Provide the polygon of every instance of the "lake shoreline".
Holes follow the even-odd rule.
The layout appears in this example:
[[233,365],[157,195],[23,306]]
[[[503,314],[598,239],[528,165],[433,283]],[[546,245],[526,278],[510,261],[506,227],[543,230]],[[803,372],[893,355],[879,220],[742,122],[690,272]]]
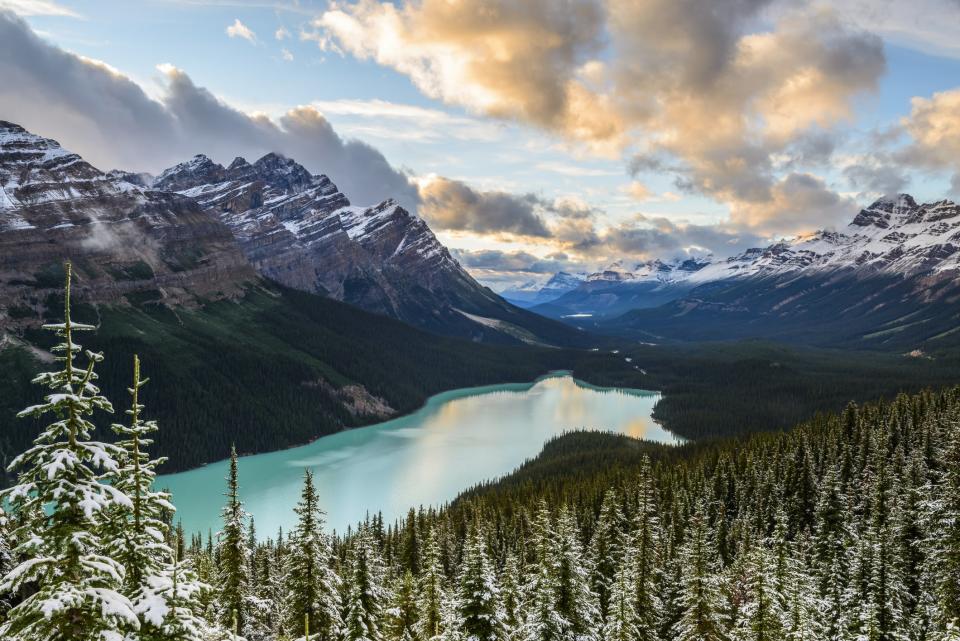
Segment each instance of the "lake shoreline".
[[[438,392],[426,398],[423,403],[410,411],[387,418],[352,426],[344,426],[339,431],[318,435],[304,442],[290,444],[281,448],[259,451],[237,453],[238,458],[242,458],[292,450],[313,444],[325,438],[352,431],[376,426],[384,423],[414,415],[426,408],[435,400],[445,395],[460,392],[489,389],[505,386],[532,387],[542,380],[553,377],[568,375],[577,383],[596,390],[617,389],[622,391],[655,392],[663,396],[662,392],[655,390],[648,390],[637,388],[624,388],[609,386],[597,385],[574,376],[574,370],[566,369],[557,369],[546,372],[530,382],[516,382],[494,383],[484,385],[446,390]],[[167,473],[159,473],[160,477],[171,476],[189,472],[227,461],[230,457],[226,456],[224,458],[206,462],[199,465],[182,469]]]
[[[547,440],[571,430],[609,431],[666,443],[678,443],[679,437],[664,430],[651,416],[653,407],[661,398],[660,392],[630,388],[599,387],[574,377],[569,370],[551,370],[532,381],[454,389],[432,395],[418,411],[390,420],[321,437],[303,446],[241,457],[240,481],[242,498],[256,518],[258,529],[290,525],[289,514],[296,502],[304,468],[313,471],[333,528],[340,531],[364,516],[356,511],[359,504],[393,519],[401,505],[404,515],[410,506],[444,504],[472,486],[508,474],[539,452]],[[218,528],[227,459],[197,468],[158,477],[156,487],[171,490],[186,528],[194,532]]]

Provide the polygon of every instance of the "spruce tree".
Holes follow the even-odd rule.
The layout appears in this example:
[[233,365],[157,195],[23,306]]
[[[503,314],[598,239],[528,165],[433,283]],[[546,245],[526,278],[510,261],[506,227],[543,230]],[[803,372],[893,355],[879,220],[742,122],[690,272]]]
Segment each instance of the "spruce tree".
[[606,621],[614,578],[622,559],[621,539],[622,521],[616,493],[611,489],[605,493],[597,521],[590,542],[589,553],[590,585],[597,598],[600,622]]
[[396,641],[411,641],[415,638],[417,620],[416,581],[412,572],[407,568],[396,582],[387,614],[386,628],[387,638]]
[[217,585],[219,590],[217,602],[219,620],[226,627],[231,628],[236,624],[238,630],[243,631],[246,620],[247,596],[249,592],[249,552],[246,534],[246,522],[247,516],[239,497],[238,464],[235,446],[231,448],[229,472],[226,478],[228,486],[226,506],[222,509],[223,529],[218,536],[217,556],[218,576]]
[[346,596],[343,637],[347,641],[383,641],[383,613],[389,596],[384,584],[384,570],[375,539],[369,527],[363,527],[358,533],[350,548],[345,579]]
[[680,620],[674,627],[674,641],[725,641],[727,637],[720,615],[721,607],[721,587],[716,567],[719,556],[715,548],[705,514],[705,508],[701,502],[690,520],[687,537],[681,553],[683,564],[682,593],[683,613]]
[[784,597],[780,592],[776,580],[775,565],[770,553],[763,545],[758,545],[748,553],[747,567],[747,599],[742,610],[742,629],[737,637],[745,641],[779,641],[785,638],[784,622],[787,617],[783,609]]
[[599,614],[596,597],[590,588],[588,571],[584,562],[585,558],[580,544],[576,519],[566,507],[560,510],[557,526],[556,567],[555,589],[557,611],[568,623],[568,629],[564,632],[567,638],[585,641],[597,638]]
[[847,615],[846,598],[850,576],[850,555],[851,535],[848,522],[848,513],[840,483],[840,476],[836,467],[831,467],[822,483],[814,520],[814,533],[812,555],[812,565],[816,572],[817,589],[824,625],[823,637],[829,640],[839,639],[844,632],[843,623]]
[[445,579],[441,556],[441,551],[437,532],[434,527],[428,534],[425,549],[423,572],[419,578],[417,608],[418,613],[415,631],[418,641],[429,641],[440,635],[442,628],[442,610],[445,592]]
[[936,596],[941,626],[951,634],[958,635],[960,630],[960,423],[954,416],[946,425],[940,488],[935,499],[934,535],[942,538],[934,557],[936,565]]
[[522,631],[523,618],[525,603],[525,597],[522,591],[522,573],[515,553],[509,552],[506,557],[503,568],[500,575],[501,601],[503,608],[503,616],[504,638],[508,641],[518,641]]
[[487,554],[483,531],[479,525],[475,525],[466,543],[459,582],[458,607],[458,618],[464,638],[470,641],[497,641],[503,638],[503,613],[498,583]]
[[311,472],[307,470],[304,476],[304,482],[300,501],[295,509],[299,522],[289,541],[289,554],[287,558],[287,603],[289,618],[286,628],[298,635],[303,635],[306,615],[312,636],[320,641],[332,641],[338,637],[342,625],[338,597],[341,581],[331,567],[332,552],[329,538],[323,530],[323,515]]
[[0,580],[0,593],[19,591],[29,595],[8,612],[8,618],[0,626],[0,637],[6,641],[50,641],[68,638],[75,641],[116,641],[139,628],[139,620],[130,601],[122,593],[125,577],[123,564],[108,554],[115,541],[102,539],[108,515],[115,507],[132,508],[131,499],[119,488],[100,482],[102,475],[116,472],[124,451],[118,446],[90,440],[95,427],[88,418],[98,412],[113,412],[111,404],[98,390],[94,368],[104,356],[85,350],[86,366],[79,365],[76,360],[82,349],[74,340],[74,332],[94,330],[92,326],[73,322],[71,315],[71,264],[66,264],[64,323],[43,325],[63,340],[52,349],[63,369],[39,374],[32,381],[50,390],[43,403],[25,409],[17,416],[54,419],[34,441],[32,447],[12,461],[8,469],[19,472],[16,484],[0,495],[20,517],[15,533],[17,558],[24,559]]
[[198,641],[209,631],[196,616],[203,593],[210,587],[198,581],[189,569],[176,561],[177,556],[168,543],[170,539],[168,517],[175,512],[168,493],[153,490],[157,468],[165,459],[150,459],[146,449],[153,442],[148,436],[158,430],[156,422],[143,420],[144,405],[140,402],[139,391],[149,381],[140,377],[140,359],[135,355],[133,361],[133,380],[130,388],[131,408],[125,411],[130,418],[130,425],[113,424],[112,428],[120,439],[117,444],[123,449],[119,468],[107,477],[113,486],[127,494],[133,503],[130,507],[116,506],[103,530],[105,539],[111,542],[110,553],[124,564],[126,576],[122,591],[131,601],[140,619],[139,640],[144,641],[159,641],[167,639]]
[[632,525],[633,529],[627,550],[625,562],[632,564],[635,583],[635,595],[634,606],[636,614],[636,629],[640,641],[655,641],[657,632],[657,627],[662,618],[662,608],[658,583],[658,576],[662,570],[658,558],[658,551],[660,544],[660,523],[657,511],[656,494],[649,459],[646,455],[642,459],[637,482],[637,503]]
[[635,598],[636,574],[635,561],[626,559],[617,568],[611,588],[608,613],[603,626],[601,638],[605,641],[632,641],[644,639],[637,624],[638,620],[635,604]]
[[559,554],[552,522],[545,501],[541,500],[534,524],[535,567],[526,590],[529,600],[523,637],[525,641],[563,641],[567,630],[571,627],[569,621],[558,611],[558,594]]

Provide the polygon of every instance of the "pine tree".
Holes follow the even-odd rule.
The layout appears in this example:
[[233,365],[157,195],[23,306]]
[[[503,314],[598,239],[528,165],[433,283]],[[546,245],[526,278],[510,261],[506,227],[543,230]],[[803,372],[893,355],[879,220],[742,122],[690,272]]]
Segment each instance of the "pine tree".
[[584,563],[584,557],[580,543],[575,519],[568,509],[564,508],[560,512],[557,525],[556,592],[558,613],[568,622],[569,627],[565,632],[566,638],[586,641],[596,639],[598,628],[599,611],[594,593],[590,590],[589,573]]
[[608,614],[602,630],[601,638],[605,641],[635,641],[643,638],[637,624],[638,620],[635,604],[636,569],[634,560],[624,560],[617,569],[611,589]]
[[346,585],[346,598],[343,635],[346,641],[382,641],[384,637],[382,629],[383,612],[389,596],[384,585],[384,571],[373,533],[365,526],[358,533],[350,549],[345,579]]
[[634,606],[636,614],[636,629],[640,641],[655,641],[658,624],[662,618],[662,609],[657,580],[660,569],[657,554],[660,543],[660,525],[649,457],[645,455],[642,460],[637,481],[637,504],[633,522],[633,529],[627,552],[627,561],[633,565],[635,584],[635,595]]
[[705,507],[701,504],[692,516],[687,530],[688,535],[681,554],[684,566],[682,586],[683,615],[674,628],[674,641],[726,641],[725,627],[720,619],[720,584],[715,565],[719,557],[714,547],[705,515]]
[[55,418],[34,441],[32,447],[11,462],[10,471],[20,470],[16,485],[0,494],[22,518],[15,532],[17,558],[25,559],[0,580],[0,593],[29,589],[29,596],[9,611],[7,620],[0,626],[0,638],[8,641],[43,641],[68,638],[77,641],[115,641],[139,627],[139,620],[129,600],[121,592],[125,577],[123,565],[106,551],[114,542],[101,539],[108,513],[116,507],[132,508],[131,499],[119,489],[99,481],[102,474],[115,472],[123,452],[120,447],[90,440],[95,425],[87,418],[99,411],[112,412],[112,406],[96,387],[95,365],[103,360],[103,355],[85,350],[86,366],[81,368],[75,361],[82,348],[74,342],[74,332],[95,329],[72,321],[70,300],[71,264],[66,264],[64,323],[44,325],[63,340],[52,349],[63,369],[40,374],[32,381],[51,390],[42,403],[23,410],[19,415],[40,418],[51,414]]
[[130,425],[113,424],[112,428],[120,438],[117,444],[123,449],[119,468],[107,477],[114,486],[131,497],[132,507],[117,506],[112,512],[104,532],[105,539],[111,542],[111,554],[122,561],[126,571],[123,593],[130,599],[140,619],[139,638],[143,641],[157,641],[176,638],[185,641],[200,641],[201,635],[210,632],[196,617],[202,594],[211,588],[198,581],[192,572],[175,561],[175,554],[169,545],[169,527],[166,515],[175,512],[168,493],[153,490],[157,468],[165,459],[150,459],[145,449],[153,442],[147,437],[158,429],[155,422],[142,420],[144,405],[139,402],[139,391],[149,380],[140,378],[140,360],[135,354],[133,362],[133,382],[128,390],[132,399],[131,408],[125,412],[130,418]]
[[622,521],[616,493],[609,489],[605,494],[590,543],[589,552],[590,582],[591,589],[597,595],[600,623],[606,621],[614,578],[622,559],[621,539]]
[[416,581],[412,572],[407,568],[396,582],[392,595],[390,606],[387,612],[386,632],[388,639],[399,641],[408,641],[414,639],[416,633],[417,615],[416,592]]
[[227,503],[222,512],[224,526],[218,537],[217,555],[218,559],[218,583],[219,592],[217,602],[219,619],[224,626],[232,628],[235,622],[237,629],[243,631],[246,620],[246,608],[249,589],[249,550],[245,533],[247,516],[239,497],[238,464],[236,450],[232,446],[228,475],[226,479],[228,484]]
[[320,641],[331,641],[338,637],[342,623],[339,608],[339,598],[340,580],[330,565],[332,554],[329,538],[323,530],[323,513],[319,506],[319,498],[314,486],[312,473],[307,469],[304,476],[304,483],[300,501],[295,509],[298,519],[298,524],[289,541],[290,552],[287,563],[287,599],[289,614],[287,628],[299,636],[304,633],[304,615],[308,617],[311,635]]
[[459,584],[458,605],[458,618],[464,638],[470,641],[496,641],[503,638],[503,613],[498,584],[488,557],[482,528],[477,525],[469,536],[465,547]]
[[445,586],[445,578],[441,558],[441,552],[437,532],[435,528],[428,533],[426,544],[423,571],[419,579],[417,607],[418,614],[415,635],[419,641],[429,641],[439,636],[442,630],[442,608],[444,600]]

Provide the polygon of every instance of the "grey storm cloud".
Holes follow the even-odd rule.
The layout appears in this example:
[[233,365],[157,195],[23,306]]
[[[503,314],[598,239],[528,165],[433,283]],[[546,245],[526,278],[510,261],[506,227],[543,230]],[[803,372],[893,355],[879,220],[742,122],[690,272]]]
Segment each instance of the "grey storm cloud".
[[551,235],[540,213],[545,203],[534,194],[516,195],[500,191],[479,191],[461,182],[438,177],[421,186],[420,190],[421,204],[420,212],[426,220],[440,229],[467,230],[481,233],[490,232],[505,232],[544,238]]
[[462,264],[471,269],[510,272],[530,274],[550,274],[569,268],[572,264],[564,253],[553,254],[545,258],[538,257],[527,252],[521,251],[481,250],[456,250],[455,255]]
[[700,248],[720,257],[736,254],[753,247],[768,245],[768,239],[747,229],[732,226],[728,228],[717,225],[677,224],[665,217],[639,215],[635,223],[621,225],[608,229],[598,241],[602,247],[615,249],[623,254],[645,257],[673,257],[684,254],[690,246]]
[[263,116],[250,116],[224,103],[206,89],[196,86],[184,71],[164,66],[165,92],[159,100],[153,99],[134,81],[106,65],[65,51],[40,39],[23,20],[8,12],[0,12],[0,105],[0,116],[44,136],[54,138],[103,169],[117,168],[155,172],[200,153],[226,163],[239,154],[252,160],[273,150],[295,159],[315,173],[327,173],[352,200],[365,205],[392,197],[415,211],[419,202],[417,189],[404,173],[392,167],[380,152],[363,142],[342,139],[318,110],[311,107],[297,107],[275,121]]
[[866,163],[847,166],[842,172],[850,184],[864,194],[872,194],[891,195],[899,193],[905,189],[909,182],[903,168],[892,164],[871,165]]

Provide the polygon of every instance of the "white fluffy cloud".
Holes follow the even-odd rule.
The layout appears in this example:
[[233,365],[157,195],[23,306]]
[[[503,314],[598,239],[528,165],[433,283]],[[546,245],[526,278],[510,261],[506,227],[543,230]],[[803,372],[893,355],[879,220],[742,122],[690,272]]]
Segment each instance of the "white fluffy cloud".
[[[715,0],[707,10],[700,0],[572,0],[563,3],[541,0],[519,3],[506,0],[424,0],[395,3],[360,0],[334,6],[315,21],[316,39],[357,58],[373,60],[407,75],[425,94],[485,115],[533,124],[596,150],[614,150],[641,155],[648,167],[673,174],[681,188],[725,202],[742,223],[777,229],[777,219],[763,216],[773,212],[781,190],[798,182],[779,166],[784,156],[797,155],[800,143],[815,135],[828,138],[831,127],[851,119],[854,99],[874,89],[885,65],[881,39],[855,28],[829,10],[779,11],[774,25],[764,23],[773,0]],[[777,230],[784,233],[802,231],[800,218],[789,214]]]
[[251,29],[241,22],[239,18],[235,18],[234,22],[225,29],[226,34],[231,38],[241,38],[251,43],[255,44],[257,41],[257,36]]

